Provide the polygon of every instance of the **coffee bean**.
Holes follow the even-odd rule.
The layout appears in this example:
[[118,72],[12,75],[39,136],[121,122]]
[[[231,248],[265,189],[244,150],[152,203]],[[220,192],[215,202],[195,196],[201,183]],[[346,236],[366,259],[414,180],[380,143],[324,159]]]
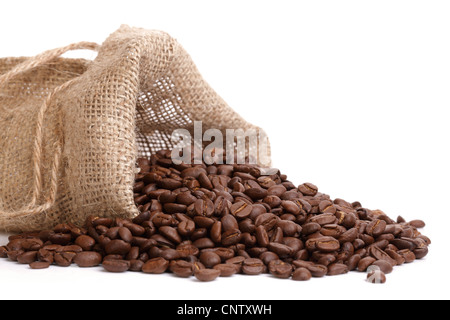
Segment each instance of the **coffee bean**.
[[80,267],[91,267],[98,266],[102,261],[102,257],[98,252],[88,251],[77,253],[73,261]]
[[298,187],[298,189],[303,195],[308,196],[314,196],[317,194],[318,190],[317,186],[313,185],[315,184],[308,183],[304,183]]
[[371,246],[369,250],[370,255],[378,260],[383,260],[394,266],[396,265],[396,261],[391,258],[388,254],[381,249],[376,246]]
[[55,252],[53,258],[56,265],[63,267],[68,267],[73,263],[75,258],[77,255],[77,253],[71,252]]
[[295,269],[292,275],[292,279],[296,281],[306,281],[310,280],[312,276],[311,273],[308,269],[302,267],[300,268]]
[[310,272],[313,278],[314,277],[321,277],[325,276],[328,272],[328,270],[326,266],[318,264],[313,264],[307,267],[307,268]]
[[29,264],[36,261],[37,259],[37,251],[26,251],[28,252],[23,252],[23,253],[17,256],[17,262],[23,264]]
[[266,230],[263,225],[261,225],[256,228],[256,238],[259,246],[263,247],[267,247],[269,244],[269,237]]
[[250,205],[244,202],[240,201],[232,205],[230,209],[231,214],[237,218],[242,219],[247,218],[251,213],[253,209],[252,205]]
[[269,231],[273,229],[277,224],[279,218],[274,214],[272,213],[265,213],[258,216],[255,221],[255,227],[262,226],[264,227],[266,231]]
[[49,262],[36,261],[29,264],[29,265],[31,269],[45,269],[50,267],[51,263]]
[[203,265],[207,268],[211,268],[215,266],[216,265],[221,263],[221,258],[216,253],[211,251],[209,251],[201,253],[199,258]]
[[347,274],[349,270],[347,265],[340,263],[334,263],[328,266],[328,271],[327,275],[331,276],[345,274],[346,272]]
[[271,274],[278,278],[286,279],[291,277],[292,271],[292,265],[281,260],[274,260],[269,263],[268,267]]
[[70,243],[71,239],[72,239],[71,234],[65,233],[55,233],[49,236],[49,241],[50,241],[55,244],[64,245],[66,245]]
[[222,245],[226,246],[230,246],[239,243],[242,237],[242,234],[240,230],[238,229],[234,229],[236,230],[230,230],[223,233],[221,237],[222,239]]
[[339,250],[340,246],[340,245],[339,241],[331,237],[323,237],[315,239],[315,248],[322,252],[331,252]]
[[214,266],[213,269],[221,271],[220,272],[220,277],[229,277],[235,274],[236,274],[239,269],[240,268],[232,264],[218,264]]
[[366,232],[371,236],[377,237],[380,235],[385,231],[386,227],[386,222],[382,220],[378,220],[378,219],[373,221],[367,225]]
[[161,274],[165,272],[168,269],[169,265],[169,261],[163,258],[159,257],[151,259],[145,263],[142,267],[142,271],[145,273],[156,274]]
[[376,260],[375,258],[371,257],[365,257],[360,260],[357,267],[358,271],[362,272],[366,271],[369,266],[373,264]]
[[411,251],[408,249],[402,249],[404,250],[399,250],[397,253],[401,255],[404,259],[406,264],[407,263],[413,263],[416,258],[415,254]]
[[346,263],[348,267],[349,271],[351,271],[355,270],[358,266],[358,265],[361,260],[362,259],[360,255],[356,254],[352,256],[346,261]]
[[191,220],[184,220],[179,223],[177,230],[180,235],[186,237],[190,236],[195,230],[195,223]]
[[255,201],[263,199],[268,195],[268,191],[267,190],[260,187],[253,187],[255,188],[250,188],[246,190],[245,189],[245,194],[250,197],[253,201]]
[[184,278],[187,278],[193,275],[193,264],[189,262],[182,260],[175,260],[170,262],[170,266],[169,267],[170,271],[176,275],[176,276]]
[[105,252],[108,254],[115,254],[124,255],[128,253],[130,251],[131,247],[130,243],[126,242],[122,240],[111,240],[105,247]]
[[162,235],[170,241],[174,243],[178,244],[182,242],[182,240],[176,229],[172,227],[168,226],[163,226],[159,228],[159,229],[160,234]]
[[312,218],[308,221],[317,223],[321,226],[323,226],[329,224],[334,224],[336,221],[336,217],[334,214],[328,213],[324,213],[312,217]]
[[200,281],[205,282],[213,281],[215,280],[220,276],[221,272],[220,270],[214,269],[199,269],[194,272],[195,277]]
[[424,221],[420,220],[413,220],[408,223],[408,224],[415,228],[420,229],[420,228],[424,228],[426,225]]
[[265,271],[265,267],[263,262],[259,259],[255,258],[248,258],[243,261],[242,266],[242,272],[248,275],[257,275],[261,274]]
[[103,261],[102,265],[106,271],[111,272],[117,273],[122,272],[128,271],[130,267],[130,261],[122,260],[106,260],[108,261]]

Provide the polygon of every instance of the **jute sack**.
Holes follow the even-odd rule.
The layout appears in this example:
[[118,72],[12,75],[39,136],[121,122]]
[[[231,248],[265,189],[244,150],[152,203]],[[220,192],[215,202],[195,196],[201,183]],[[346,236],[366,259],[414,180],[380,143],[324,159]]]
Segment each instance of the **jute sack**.
[[[171,134],[176,129],[182,128],[193,131],[193,121],[202,121],[204,129],[257,128],[247,122],[229,107],[223,100],[203,79],[190,57],[177,41],[166,33],[123,26],[100,45],[84,42],[45,52],[33,58],[0,58],[0,229],[8,231],[28,231],[49,228],[60,222],[82,224],[88,215],[130,217],[138,214],[133,198],[133,187],[137,158],[172,147]],[[89,49],[99,51],[95,61],[61,58],[62,53],[77,49]]]

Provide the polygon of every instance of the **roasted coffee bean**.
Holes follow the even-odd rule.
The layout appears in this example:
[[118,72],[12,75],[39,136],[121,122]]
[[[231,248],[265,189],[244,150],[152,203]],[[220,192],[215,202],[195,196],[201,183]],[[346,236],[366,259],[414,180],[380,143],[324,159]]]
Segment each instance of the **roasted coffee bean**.
[[[97,252],[89,251],[85,251],[80,253],[77,253],[73,260],[79,267],[92,267],[100,265],[102,261],[102,256]],[[62,253],[63,255],[66,253]],[[55,255],[55,259],[56,261],[56,257]]]
[[293,252],[292,248],[282,243],[270,242],[268,246],[267,247],[268,249],[276,254],[281,258],[286,258],[290,256]]
[[75,243],[83,249],[83,251],[91,251],[96,242],[95,241],[93,238],[87,235],[82,235],[78,237],[77,237],[75,241]]
[[130,261],[124,260],[106,260],[108,261],[103,261],[102,265],[106,271],[111,272],[117,273],[122,272],[128,271],[130,268]]
[[38,251],[37,258],[38,260],[42,262],[49,262],[51,265],[54,261],[54,252],[45,249],[41,249]]
[[318,190],[317,186],[314,185],[310,183],[304,183],[298,187],[298,189],[303,195],[308,196],[314,196],[317,194]]
[[238,256],[231,258],[227,260],[226,259],[226,264],[231,264],[235,266],[237,271],[237,273],[241,273],[243,262],[244,262],[246,258],[242,256]]
[[26,251],[36,251],[40,249],[43,245],[43,241],[39,239],[35,238],[36,239],[24,239],[24,241],[22,243],[22,249]]
[[207,268],[211,268],[221,263],[221,259],[219,255],[218,256],[215,252],[209,251],[201,253],[199,258],[203,265]]
[[295,269],[292,275],[292,279],[296,281],[306,281],[310,280],[312,276],[310,271],[306,268],[300,267],[302,268],[299,268]]
[[376,260],[375,258],[369,256],[369,257],[362,258],[359,262],[357,267],[358,271],[362,272],[366,271],[368,267],[372,265]]
[[271,274],[278,278],[286,279],[291,277],[292,271],[292,265],[281,260],[274,260],[269,263],[268,267]]
[[64,245],[65,245],[69,244],[72,238],[71,234],[69,233],[55,233],[49,236],[49,241],[50,241],[55,244]]
[[[215,247],[215,243],[209,238],[205,238],[207,237],[203,238],[200,238],[194,241],[193,244],[196,247],[201,250],[202,249],[210,248],[214,248]],[[223,236],[222,237],[223,239]]]
[[345,274],[346,272],[347,274],[349,270],[347,265],[340,263],[334,263],[328,266],[328,271],[327,275],[331,276]]
[[385,231],[386,227],[386,222],[382,220],[379,220],[377,219],[368,224],[366,230],[367,234],[368,234],[371,236],[377,237],[383,233]]
[[139,260],[131,260],[129,261],[130,263],[129,271],[133,271],[138,272],[142,271],[142,266],[143,266],[145,262],[141,259]]
[[315,245],[316,249],[322,252],[331,252],[339,250],[340,246],[340,245],[339,241],[331,237],[323,237],[315,239]]
[[214,266],[213,269],[221,271],[220,272],[220,277],[229,277],[235,274],[236,274],[239,269],[240,268],[232,264],[218,264]]
[[50,267],[51,263],[49,262],[36,261],[31,263],[29,265],[31,269],[45,269]]
[[159,257],[158,258],[154,258],[149,260],[142,266],[142,270],[144,273],[157,274],[161,274],[165,272],[168,269],[169,265],[169,261],[163,258]]
[[321,226],[323,226],[328,224],[332,224],[336,222],[336,220],[337,220],[335,215],[330,213],[324,213],[312,217],[312,218],[308,221],[317,223]]
[[313,234],[319,231],[321,228],[320,224],[314,222],[310,222],[305,224],[304,223],[303,227],[302,232],[304,235],[308,235]]
[[416,258],[415,254],[411,251],[408,249],[402,249],[404,250],[399,250],[397,253],[401,255],[404,259],[406,264],[407,263],[413,263]]
[[310,272],[313,278],[314,277],[321,277],[325,276],[328,272],[328,270],[326,266],[318,264],[313,264],[307,267],[307,268]]
[[200,281],[205,282],[213,281],[217,279],[221,274],[221,271],[216,269],[199,269],[194,272],[195,277]]
[[360,261],[361,261],[361,256],[357,254],[356,254],[352,256],[346,261],[346,265],[347,264],[349,271],[351,271],[356,270]]
[[265,267],[263,262],[259,259],[255,258],[248,258],[243,261],[242,266],[242,271],[244,274],[251,275],[257,275],[261,274],[265,271]]
[[185,221],[181,221],[178,225],[177,230],[180,235],[186,237],[190,236],[195,230],[195,225],[194,221],[190,220],[183,220]]
[[128,253],[130,251],[131,247],[130,243],[126,242],[122,240],[111,240],[105,247],[105,252],[108,254],[115,254],[124,255]]
[[162,235],[170,241],[176,244],[178,244],[182,242],[182,240],[176,229],[172,227],[168,226],[163,226],[159,228],[159,229],[160,234]]
[[193,263],[182,260],[175,260],[170,262],[170,266],[169,267],[170,271],[176,275],[176,276],[184,278],[187,278],[193,275]]
[[322,213],[332,213],[332,214],[336,213],[336,208],[333,203],[329,200],[322,200],[319,204],[319,211]]
[[65,246],[61,246],[55,250],[57,251],[55,252],[70,252],[79,253],[83,251],[81,247],[77,245],[69,245]]
[[391,258],[388,254],[381,249],[376,246],[370,246],[369,251],[370,255],[378,260],[383,260],[394,266],[396,265],[396,261]]
[[268,231],[272,230],[277,224],[278,220],[278,217],[272,213],[265,213],[258,216],[255,221],[255,227],[262,226]]
[[261,225],[256,228],[256,238],[259,246],[263,247],[267,247],[269,244],[269,237],[266,230],[263,225]]
[[419,228],[417,229],[424,228],[426,226],[425,222],[421,220],[413,220],[408,223],[408,224],[415,228]]
[[36,261],[37,259],[37,251],[26,251],[28,252],[23,252],[23,253],[17,256],[17,262],[23,264],[29,264]]
[[230,230],[223,233],[221,237],[222,239],[222,245],[226,246],[230,246],[239,243],[242,237],[242,234],[240,230],[238,229],[234,229],[236,230]]
[[239,219],[243,219],[249,217],[253,209],[252,205],[248,204],[244,202],[240,201],[232,205],[230,209],[230,213],[234,216]]

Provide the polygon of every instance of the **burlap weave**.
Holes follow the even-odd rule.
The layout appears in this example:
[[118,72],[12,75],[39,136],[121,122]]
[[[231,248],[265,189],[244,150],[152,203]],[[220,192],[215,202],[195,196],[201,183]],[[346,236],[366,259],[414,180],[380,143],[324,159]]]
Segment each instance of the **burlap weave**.
[[[33,58],[0,58],[0,229],[10,231],[25,231],[49,228],[60,222],[82,223],[88,215],[132,217],[138,212],[133,199],[133,187],[136,157],[149,155],[157,150],[171,148],[171,135],[174,129],[183,128],[193,131],[193,121],[202,121],[204,129],[255,128],[235,113],[204,80],[187,53],[177,41],[166,33],[123,26],[100,45],[85,42],[46,52]],[[60,58],[61,53],[75,49],[99,50],[95,61]]]

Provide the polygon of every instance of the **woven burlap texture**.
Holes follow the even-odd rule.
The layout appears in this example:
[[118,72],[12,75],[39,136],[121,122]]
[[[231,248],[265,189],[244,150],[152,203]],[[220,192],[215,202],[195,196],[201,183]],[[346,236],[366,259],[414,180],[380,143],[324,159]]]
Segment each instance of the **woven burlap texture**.
[[[82,43],[55,50],[30,58],[0,58],[0,229],[8,231],[26,231],[46,229],[62,222],[82,224],[88,215],[132,217],[138,213],[133,198],[133,187],[137,157],[148,156],[158,150],[172,148],[171,135],[173,130],[183,128],[193,132],[193,121],[202,121],[203,129],[214,128],[222,130],[229,128],[258,129],[239,116],[204,80],[189,55],[176,40],[165,32],[123,26],[110,35],[101,46],[89,43]],[[71,59],[57,57],[71,49],[88,49],[99,50],[95,60]]]

